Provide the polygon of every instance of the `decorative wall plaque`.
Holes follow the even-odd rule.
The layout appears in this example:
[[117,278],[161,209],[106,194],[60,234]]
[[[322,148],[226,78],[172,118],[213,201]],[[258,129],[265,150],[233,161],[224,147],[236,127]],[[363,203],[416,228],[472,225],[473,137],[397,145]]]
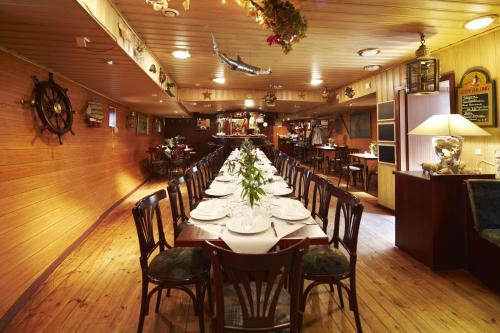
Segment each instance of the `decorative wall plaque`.
[[472,68],[463,75],[458,88],[458,113],[477,125],[481,127],[497,127],[496,94],[496,90],[495,81],[491,80],[490,76],[487,71],[481,68]]

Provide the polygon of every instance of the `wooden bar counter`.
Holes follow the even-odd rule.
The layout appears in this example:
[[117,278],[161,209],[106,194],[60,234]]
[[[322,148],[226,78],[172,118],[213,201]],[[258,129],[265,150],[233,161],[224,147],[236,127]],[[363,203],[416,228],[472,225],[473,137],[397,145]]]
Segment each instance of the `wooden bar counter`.
[[473,178],[488,179],[493,179],[494,175],[487,174],[481,175],[438,175],[424,176],[421,171],[395,171],[396,208],[395,219],[395,242],[398,247],[434,270],[460,268],[464,267],[465,249],[464,200],[464,180]]

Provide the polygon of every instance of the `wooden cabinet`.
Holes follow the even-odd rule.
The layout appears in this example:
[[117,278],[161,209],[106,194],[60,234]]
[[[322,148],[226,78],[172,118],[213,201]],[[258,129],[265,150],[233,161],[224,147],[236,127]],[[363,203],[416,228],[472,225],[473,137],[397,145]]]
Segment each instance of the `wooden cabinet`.
[[434,270],[459,268],[464,267],[465,237],[464,212],[464,194],[463,181],[472,178],[493,179],[495,175],[446,175],[424,176],[421,171],[395,171],[395,185],[396,193],[395,197],[396,223],[395,243],[398,247]]

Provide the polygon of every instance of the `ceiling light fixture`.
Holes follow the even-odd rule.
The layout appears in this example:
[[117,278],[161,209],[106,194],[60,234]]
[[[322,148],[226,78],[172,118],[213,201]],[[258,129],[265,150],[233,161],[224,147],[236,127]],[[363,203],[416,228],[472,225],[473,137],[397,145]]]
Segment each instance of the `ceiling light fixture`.
[[368,65],[364,67],[365,72],[366,71],[371,71],[369,72],[376,71],[377,71],[381,69],[381,66],[379,65]]
[[323,80],[319,78],[312,78],[310,82],[311,85],[315,86],[319,85],[323,83]]
[[254,107],[255,103],[253,99],[245,99],[244,104],[245,107]]
[[464,28],[468,30],[478,30],[486,27],[490,25],[495,21],[498,19],[498,15],[486,15],[488,16],[479,17],[468,21],[464,24]]
[[223,77],[215,77],[217,78],[213,78],[212,81],[219,84],[224,84],[225,82],[225,78]]
[[178,59],[186,59],[191,57],[190,52],[187,50],[176,50],[171,53],[172,55],[173,56]]
[[379,54],[381,51],[380,49],[376,48],[368,48],[360,50],[357,52],[359,56],[368,57],[374,56]]
[[162,103],[163,103],[163,100],[160,99],[159,102]]
[[108,63],[106,64],[113,65],[113,60],[107,60],[106,62]]

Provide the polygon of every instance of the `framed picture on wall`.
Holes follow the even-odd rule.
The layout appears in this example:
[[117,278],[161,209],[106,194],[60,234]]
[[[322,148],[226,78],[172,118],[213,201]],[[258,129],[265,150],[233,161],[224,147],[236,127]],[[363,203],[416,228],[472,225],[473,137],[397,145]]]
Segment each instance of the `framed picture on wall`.
[[196,129],[201,130],[208,130],[210,127],[210,118],[197,118],[196,127]]
[[391,122],[389,123],[379,123],[378,126],[378,141],[387,142],[395,142],[396,137],[395,133],[395,123]]
[[350,113],[349,120],[350,134],[351,138],[371,138],[371,112],[367,111],[353,111]]
[[148,135],[149,133],[149,120],[147,115],[139,113],[137,119],[137,135]]

